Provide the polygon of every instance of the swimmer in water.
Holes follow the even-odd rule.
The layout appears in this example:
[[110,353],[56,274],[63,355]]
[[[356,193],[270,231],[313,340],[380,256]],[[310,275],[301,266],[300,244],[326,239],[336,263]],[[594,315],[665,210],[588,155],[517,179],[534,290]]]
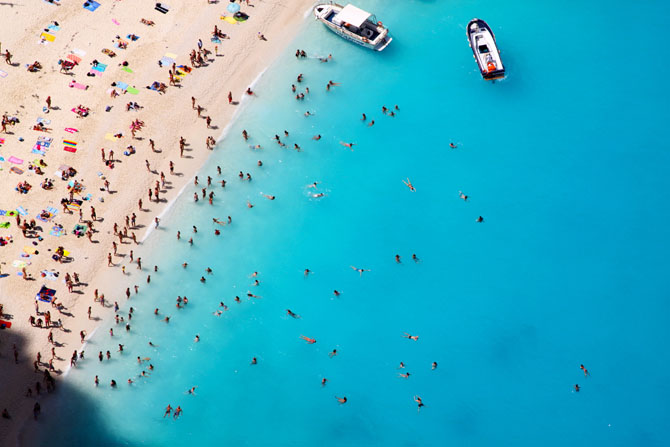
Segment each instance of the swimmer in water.
[[580,368],[584,373],[584,374],[586,378],[589,374],[588,370],[585,368],[583,364],[582,365],[581,363]]
[[395,257],[395,259],[396,263],[400,264],[401,262],[401,260],[400,255],[396,254]]
[[316,135],[312,137],[312,139],[317,141],[321,139],[323,137],[320,135]]
[[334,290],[333,293],[335,297],[339,297],[341,294],[342,293],[337,290]]
[[304,271],[304,275],[305,277],[310,276],[308,275],[312,273],[310,269],[305,269]]
[[329,353],[329,357],[332,358],[337,355],[337,349],[332,349],[334,350],[330,352],[332,353]]
[[301,317],[297,314],[293,312],[289,309],[286,309],[287,314],[293,318],[299,318]]
[[353,266],[350,266],[352,269],[358,272],[362,278],[362,273],[367,271],[368,272],[371,270],[367,269],[357,268]]
[[190,388],[187,392],[187,394],[195,395],[195,389],[198,387],[194,386]]
[[456,146],[453,142],[450,142],[449,146],[451,146],[449,147],[453,149],[457,148],[457,144]]
[[353,146],[356,144],[354,143],[346,143],[342,141],[340,141],[340,144],[346,147],[351,149],[353,152]]
[[347,400],[346,396],[341,397],[341,398],[336,396],[335,397],[341,405],[342,404],[343,404],[347,402]]
[[438,365],[437,362],[432,362],[431,369],[434,370],[436,369]]
[[252,365],[256,365],[257,363],[257,358],[255,357],[253,357],[250,363]]
[[462,200],[467,201],[468,197],[468,196],[463,193],[462,191],[459,191],[459,198],[464,199]]
[[408,333],[405,332],[403,336],[405,338],[410,339],[418,342],[419,336],[413,336]]
[[165,412],[163,417],[165,418],[166,416],[170,415],[173,408],[172,409],[171,405],[168,405],[166,408]]
[[477,223],[482,223],[484,222],[484,218],[481,216],[479,216],[476,220]]
[[255,206],[252,204],[247,200],[247,207],[251,209],[252,208]]
[[263,196],[269,200],[275,200],[276,197],[273,195],[268,195],[264,194]]
[[398,376],[402,378],[405,378],[406,379],[410,377],[410,373],[409,372],[407,373],[400,373]]
[[316,343],[316,340],[305,336],[303,335],[301,335],[300,338],[304,340],[309,344],[312,344]]
[[416,254],[412,254],[412,259],[416,262],[418,263],[420,261]]
[[407,180],[403,180],[403,182],[412,192],[416,192],[416,191],[415,187],[414,187],[408,177]]
[[398,369],[403,369],[405,367],[404,362],[400,362]]
[[320,198],[325,196],[325,194],[323,193],[316,193],[312,194],[312,197],[315,198]]
[[579,392],[580,390],[580,386],[577,384],[574,385],[575,392]]
[[326,385],[327,381],[327,379],[326,378],[322,378],[322,379],[321,383],[322,387]]
[[421,407],[425,406],[424,405],[422,401],[421,397],[415,395],[414,397],[414,401],[417,402],[418,408],[418,412],[420,411]]
[[194,339],[194,342],[199,342],[200,340],[200,339],[199,335],[196,335]]

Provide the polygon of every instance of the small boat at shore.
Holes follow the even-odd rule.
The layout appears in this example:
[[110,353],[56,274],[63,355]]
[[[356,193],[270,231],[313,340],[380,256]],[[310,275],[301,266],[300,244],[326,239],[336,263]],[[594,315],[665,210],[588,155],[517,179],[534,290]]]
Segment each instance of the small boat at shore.
[[381,51],[386,48],[392,39],[389,35],[388,29],[384,27],[382,22],[377,20],[374,15],[354,6],[350,4],[343,6],[332,2],[325,4],[319,4],[315,6],[313,11],[316,19],[320,21],[332,31],[345,39],[367,48],[377,51]]
[[483,20],[475,18],[469,22],[466,30],[470,46],[481,73],[485,80],[491,80],[502,79],[505,75],[505,71],[495,39],[494,34],[488,24]]

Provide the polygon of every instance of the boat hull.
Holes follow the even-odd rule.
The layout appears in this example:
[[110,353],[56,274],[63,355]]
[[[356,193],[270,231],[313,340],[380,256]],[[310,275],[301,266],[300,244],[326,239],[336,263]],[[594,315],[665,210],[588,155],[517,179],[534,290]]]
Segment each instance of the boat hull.
[[376,51],[382,51],[389,45],[392,39],[388,34],[388,30],[381,25],[381,22],[377,22],[377,26],[382,30],[383,36],[381,39],[372,41],[349,31],[342,27],[335,24],[328,19],[333,14],[335,14],[343,8],[342,6],[334,3],[316,5],[313,10],[315,19],[319,21],[331,31],[348,41],[363,47]]
[[[500,50],[498,49],[494,34],[488,24],[483,20],[475,18],[471,20],[466,28],[466,32],[469,44],[473,52],[473,56],[480,70],[482,77],[486,80],[495,80],[505,78],[505,69],[500,56]],[[485,61],[478,49],[478,45],[475,41],[475,35],[478,34],[472,31],[474,27],[480,32],[486,33],[490,34],[490,40],[486,43],[491,46],[490,52],[495,54],[495,58],[494,62],[496,66],[492,69]]]

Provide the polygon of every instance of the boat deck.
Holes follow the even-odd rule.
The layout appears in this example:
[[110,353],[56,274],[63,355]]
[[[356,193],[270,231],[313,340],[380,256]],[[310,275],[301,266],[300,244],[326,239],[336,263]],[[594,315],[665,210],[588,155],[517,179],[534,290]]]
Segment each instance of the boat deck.
[[339,28],[344,28],[349,31],[355,34],[366,38],[371,41],[374,41],[380,34],[375,25],[369,21],[365,21],[361,26],[361,28],[346,28],[342,26],[338,25],[333,22],[333,18],[337,15],[337,12],[331,10],[327,16],[324,19]]

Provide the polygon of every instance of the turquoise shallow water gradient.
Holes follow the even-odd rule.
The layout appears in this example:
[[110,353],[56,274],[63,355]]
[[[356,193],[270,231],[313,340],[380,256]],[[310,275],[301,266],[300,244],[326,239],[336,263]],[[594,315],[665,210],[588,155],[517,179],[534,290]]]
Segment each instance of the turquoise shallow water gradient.
[[[254,88],[257,92],[199,176],[218,178],[214,166],[223,166],[226,189],[215,186],[216,206],[193,202],[191,185],[146,243],[153,253],[142,253],[146,265],[160,265],[150,287],[134,272],[142,290],[129,302],[136,310],[130,335],[118,327],[110,340],[107,321],[86,348],[87,360],[71,373],[59,400],[50,402],[34,444],[42,444],[48,431],[53,445],[139,445],[324,446],[548,445],[662,446],[670,443],[667,427],[670,397],[666,378],[668,327],[668,142],[664,134],[669,96],[657,58],[670,8],[659,0],[630,5],[624,2],[360,1],[359,6],[372,10],[393,30],[394,42],[380,55],[352,46],[309,19],[304,31]],[[465,38],[465,25],[473,17],[486,19],[495,31],[509,75],[495,85],[482,81]],[[124,382],[141,371],[134,358],[149,356],[156,370],[130,387]],[[311,91],[304,102],[294,100],[289,87],[302,72]],[[294,59],[294,48],[304,48],[311,55],[333,53],[333,63]],[[178,229],[188,238],[192,224],[200,228],[193,247],[173,237]],[[211,219],[230,215],[234,221],[216,237]],[[161,418],[166,404],[185,409],[179,421]],[[286,129],[288,149],[280,149],[271,138]],[[94,354],[109,348],[114,360],[100,364]],[[313,198],[307,185],[316,180],[325,197]],[[381,114],[381,105],[401,107],[395,118]],[[154,307],[173,317],[168,326],[152,314]],[[190,298],[186,310],[174,308],[176,295]],[[214,315],[220,300],[230,307],[220,318]],[[203,285],[198,280],[209,265],[215,271]],[[363,111],[376,123],[371,129],[359,120]],[[401,181],[409,177],[418,190],[412,194]],[[422,396],[425,406],[418,414],[413,395]],[[252,174],[252,182],[238,181],[239,170]],[[253,271],[259,271],[260,287],[251,287]],[[401,360],[410,379],[397,377]],[[416,342],[402,338],[403,331],[420,336]],[[343,84],[326,93],[328,79]],[[126,345],[123,357],[115,353],[117,342]],[[359,277],[349,266],[371,269]],[[316,345],[305,344],[299,335],[316,338]],[[578,367],[582,362],[592,374],[586,379]],[[243,128],[252,136],[248,144],[239,136]],[[334,396],[345,395],[349,402],[339,406]],[[287,308],[301,315],[299,320],[286,316]],[[354,141],[354,152],[337,144]],[[120,385],[115,391],[107,386],[113,377]],[[459,199],[459,190],[469,195],[467,203]],[[96,373],[104,385],[93,388]],[[184,392],[197,385],[195,397]],[[248,291],[263,298],[246,298]]]

